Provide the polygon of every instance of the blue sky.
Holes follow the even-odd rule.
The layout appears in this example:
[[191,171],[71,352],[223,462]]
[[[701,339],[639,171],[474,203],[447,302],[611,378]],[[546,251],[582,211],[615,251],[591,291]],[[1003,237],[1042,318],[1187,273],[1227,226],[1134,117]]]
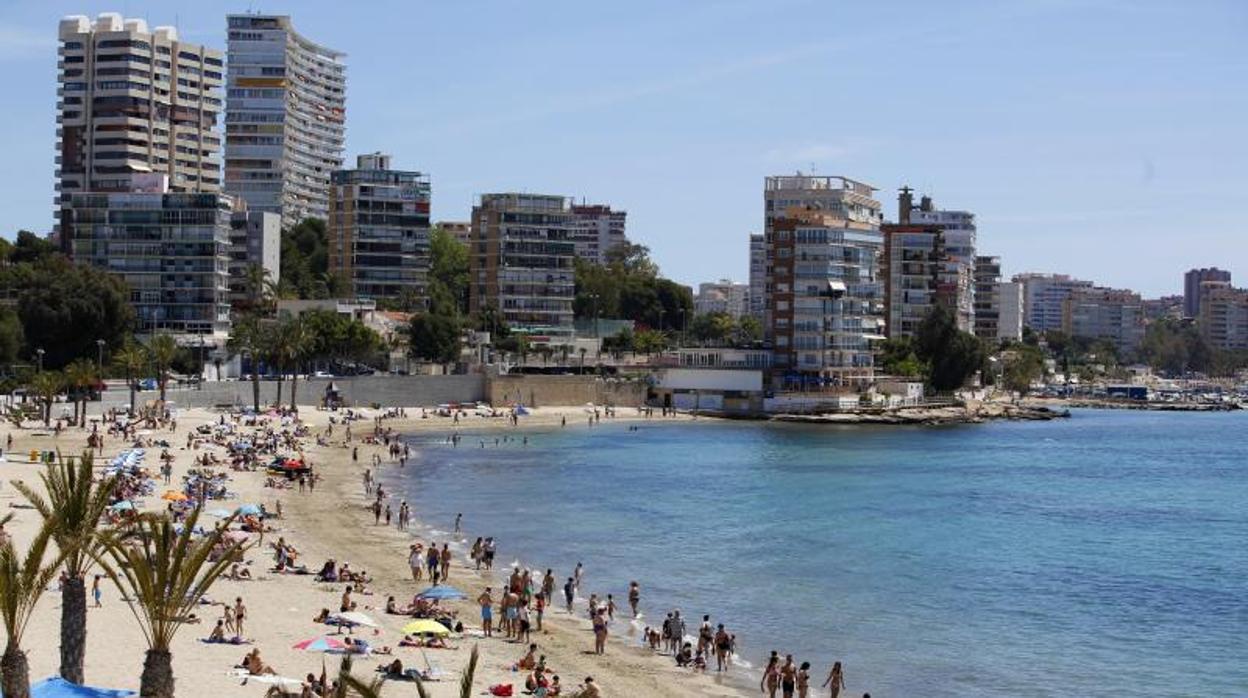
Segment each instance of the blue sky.
[[466,219],[476,194],[510,189],[571,195],[628,209],[630,237],[650,247],[665,273],[687,284],[724,276],[745,280],[747,234],[762,228],[762,177],[802,169],[854,177],[878,186],[889,218],[895,217],[895,189],[905,183],[934,195],[939,205],[978,213],[981,252],[1002,255],[1006,271],[1060,271],[1154,295],[1180,292],[1183,269],[1216,264],[1248,283],[1245,207],[1248,186],[1248,2],[1069,0],[874,2],[819,0],[564,2],[371,2],[53,1],[6,0],[0,7],[0,68],[7,77],[0,231],[47,230],[52,222],[56,22],[62,15],[114,11],[180,27],[183,38],[224,48],[225,13],[251,9],[292,15],[303,34],[348,53],[348,156],[379,149],[392,152],[396,166],[432,173],[434,218]]

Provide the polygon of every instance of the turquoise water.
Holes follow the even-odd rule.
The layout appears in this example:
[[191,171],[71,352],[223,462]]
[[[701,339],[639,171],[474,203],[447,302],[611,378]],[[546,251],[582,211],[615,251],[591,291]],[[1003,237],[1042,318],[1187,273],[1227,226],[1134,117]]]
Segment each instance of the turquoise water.
[[848,695],[899,696],[1248,695],[1248,415],[1080,411],[1070,420],[1048,423],[1006,423],[938,428],[858,428],[736,423],[681,426],[653,420],[634,433],[621,424],[530,433],[530,445],[513,442],[481,448],[470,432],[459,448],[420,439],[416,465],[388,473],[422,520],[449,528],[456,512],[465,512],[465,533],[499,537],[499,562],[553,567],[563,579],[579,559],[587,566],[585,592],[614,593],[623,607],[630,578],[642,583],[645,618],[657,621],[674,606],[690,617],[708,613],[738,634],[740,654],[757,667],[773,648],[825,671],[833,659],[845,662]]

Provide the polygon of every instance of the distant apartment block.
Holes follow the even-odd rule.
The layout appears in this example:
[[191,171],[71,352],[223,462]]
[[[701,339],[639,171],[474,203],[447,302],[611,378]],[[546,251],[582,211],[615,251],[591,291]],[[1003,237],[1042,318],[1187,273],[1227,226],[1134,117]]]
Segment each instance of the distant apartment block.
[[214,130],[222,107],[223,56],[219,51],[179,40],[177,29],[165,25],[149,31],[144,19],[124,19],[117,13],[102,13],[94,22],[81,15],[66,17],[59,22],[57,110],[56,207],[61,208],[75,193],[125,191],[135,186],[135,175],[163,176],[169,189],[177,192],[220,191],[220,138]]
[[995,294],[998,312],[997,319],[997,332],[996,339],[1000,341],[1012,340],[1017,341],[1022,339],[1024,323],[1024,290],[1022,284],[1014,282],[999,282],[996,288]]
[[1056,274],[1024,273],[1014,275],[1013,281],[1022,284],[1024,292],[1024,326],[1038,333],[1053,331],[1061,331],[1063,326],[1064,302],[1071,292],[1077,289],[1093,288],[1093,282],[1074,279],[1068,275]]
[[694,309],[696,314],[725,313],[736,319],[748,314],[749,294],[749,284],[735,283],[729,279],[722,279],[715,282],[704,282],[699,284],[698,291],[694,297]]
[[247,202],[248,210],[280,213],[285,228],[309,217],[327,219],[331,173],[342,168],[345,136],[345,54],[311,41],[296,32],[288,15],[237,14],[228,16],[228,85],[225,133],[225,190]]
[[1186,318],[1196,318],[1200,316],[1201,294],[1202,284],[1209,282],[1221,283],[1229,285],[1232,281],[1231,272],[1214,267],[1212,268],[1201,268],[1188,270],[1184,275],[1183,313]]
[[1184,316],[1185,300],[1184,295],[1173,295],[1150,299],[1144,299],[1145,316],[1148,321],[1155,321],[1165,319],[1181,320]]
[[974,334],[982,339],[993,341],[999,340],[999,321],[1001,300],[999,294],[1001,271],[1001,262],[998,256],[975,256],[973,277],[974,283]]
[[628,243],[626,229],[626,212],[612,209],[609,205],[577,205],[570,207],[573,214],[574,226],[572,240],[577,258],[596,264],[603,265],[607,263],[609,252]]
[[764,233],[755,233],[749,235],[748,262],[749,266],[748,279],[749,290],[748,299],[748,313],[766,325],[765,313],[766,307],[767,247]]
[[575,254],[574,233],[579,227],[568,198],[561,196],[512,193],[483,194],[472,215],[472,235],[469,252],[470,273],[469,306],[471,312],[481,313],[491,309],[499,313],[511,329],[526,333],[537,341],[547,338],[569,339],[573,331],[573,303],[575,292],[574,264]]
[[1138,349],[1144,337],[1146,323],[1143,302],[1139,294],[1128,290],[1094,287],[1073,289],[1063,302],[1063,320],[1062,331],[1068,336],[1111,341],[1122,354],[1130,354]]
[[467,221],[437,221],[434,226],[445,231],[453,237],[457,241],[466,246],[470,243],[471,231],[471,223]]
[[1248,350],[1248,290],[1233,288],[1228,284],[1217,286],[1206,284],[1205,292],[1200,303],[1200,313],[1198,324],[1202,335],[1212,347],[1223,350]]
[[353,297],[359,299],[409,299],[424,302],[430,261],[429,240],[430,182],[428,176],[419,172],[392,170],[390,156],[382,153],[358,155],[356,168],[336,171],[331,176],[330,206],[328,223],[329,245],[329,271],[349,280]]
[[908,337],[914,334],[925,317],[938,305],[950,309],[960,330],[974,332],[974,267],[976,232],[973,213],[937,209],[930,197],[924,196],[915,206],[911,190],[903,186],[898,197],[898,222],[881,225],[884,236],[883,264],[886,284],[887,333],[889,337]]
[[766,308],[770,322],[769,335],[773,342],[775,378],[787,388],[823,386],[863,388],[874,379],[873,342],[883,338],[883,288],[878,272],[883,239],[879,230],[880,208],[872,186],[842,177],[769,177],[765,184],[766,226],[766,256],[771,262],[767,277]]
[[230,216],[229,273],[229,294],[231,303],[236,306],[250,303],[257,289],[249,287],[249,269],[254,266],[262,269],[266,280],[276,286],[280,281],[280,252],[281,236],[280,215],[270,212],[238,210]]
[[62,202],[62,231],[71,242],[74,261],[95,266],[120,277],[128,285],[140,333],[166,332],[177,334],[225,336],[230,325],[229,278],[232,199],[217,193],[74,193]]

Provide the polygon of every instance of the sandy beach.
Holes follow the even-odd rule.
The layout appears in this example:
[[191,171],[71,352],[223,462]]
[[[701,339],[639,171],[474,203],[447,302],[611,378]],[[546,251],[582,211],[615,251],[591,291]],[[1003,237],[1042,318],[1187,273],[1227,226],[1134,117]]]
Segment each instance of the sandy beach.
[[[380,628],[355,630],[374,647],[389,645],[406,666],[424,669],[427,662],[446,672],[446,680],[426,685],[434,696],[458,695],[459,674],[475,644],[481,650],[474,695],[487,695],[490,685],[512,683],[518,696],[524,691],[524,673],[510,669],[527,648],[499,637],[477,638],[481,615],[473,600],[487,584],[494,586],[512,558],[502,540],[492,578],[477,574],[462,550],[451,566],[449,583],[465,592],[469,599],[450,603],[465,625],[465,636],[451,640],[454,649],[417,649],[397,647],[406,617],[383,613],[388,594],[403,604],[429,584],[412,580],[407,564],[408,545],[420,539],[421,511],[413,511],[412,532],[375,524],[363,486],[363,473],[378,453],[385,469],[399,467],[388,461],[384,445],[361,444],[361,437],[373,430],[370,420],[352,423],[359,460],[352,462],[352,449],[341,444],[342,427],[336,425],[332,444],[318,447],[312,438],[304,439],[306,457],[322,479],[311,493],[265,487],[265,472],[230,472],[229,489],[238,497],[222,506],[254,503],[274,512],[280,499],[284,517],[270,521],[275,529],[246,554],[253,581],[219,580],[208,595],[217,603],[242,598],[250,613],[244,633],[251,646],[202,643],[223,611],[221,606],[200,606],[202,623],[183,626],[172,647],[178,696],[261,696],[270,687],[255,680],[244,681],[233,667],[254,647],[280,675],[297,679],[322,672],[322,659],[333,676],[340,657],[292,649],[294,643],[336,631],[312,619],[323,607],[336,612],[345,584],[315,582],[313,577],[273,573],[271,542],[281,536],[299,550],[300,561],[315,571],[326,559],[349,560],[353,570],[368,570],[374,595],[357,597],[358,609],[379,622]],[[532,636],[569,695],[589,675],[608,696],[745,696],[739,685],[711,671],[703,675],[677,668],[670,658],[641,649],[626,617],[615,619],[606,655],[592,655],[593,637],[586,614],[579,609],[575,617],[553,608],[546,613],[545,630]],[[88,684],[137,690],[146,644],[118,589],[104,581],[101,608],[89,608],[86,677]],[[2,479],[37,483],[41,465],[26,463],[28,450],[58,450],[67,455],[85,449],[88,430],[69,429],[56,436],[28,422],[24,429],[6,428],[13,440]],[[24,639],[33,682],[56,673],[58,663],[60,598],[55,588],[43,596]],[[185,448],[188,433],[200,425],[217,423],[219,412],[186,409],[178,414],[177,431],[156,431],[147,438],[168,440],[173,457],[173,487],[177,487],[200,451]],[[459,430],[504,430],[521,435],[529,428],[554,426],[566,415],[569,428],[587,429],[583,408],[544,408],[522,418],[517,428],[502,418],[467,417]],[[39,525],[39,516],[6,481],[0,489],[0,508],[16,516],[7,528],[21,551]],[[406,419],[385,419],[381,425],[403,435],[429,430],[449,434],[456,428],[447,417],[420,418],[420,407],[408,408]],[[331,413],[303,406],[300,417],[316,433],[326,429]],[[357,661],[355,673],[374,677],[374,667],[395,657],[364,657]],[[131,445],[117,438],[107,438],[98,466]],[[161,510],[160,483],[143,504],[144,510]],[[464,538],[503,533],[471,530],[471,512],[465,512]],[[412,685],[395,681],[385,693],[414,695]],[[149,448],[146,466],[155,472],[161,448]],[[667,609],[644,608],[648,618],[661,617]],[[565,579],[572,570],[555,570],[556,579]],[[629,580],[611,580],[613,586],[626,586]],[[616,420],[630,419],[627,409]]]

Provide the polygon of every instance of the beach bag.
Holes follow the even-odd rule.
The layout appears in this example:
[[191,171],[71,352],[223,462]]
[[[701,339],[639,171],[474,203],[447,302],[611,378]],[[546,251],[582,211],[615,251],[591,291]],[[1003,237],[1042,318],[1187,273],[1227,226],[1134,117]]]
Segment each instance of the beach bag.
[[489,687],[489,691],[492,696],[509,697],[513,695],[513,689],[512,684],[500,684]]

